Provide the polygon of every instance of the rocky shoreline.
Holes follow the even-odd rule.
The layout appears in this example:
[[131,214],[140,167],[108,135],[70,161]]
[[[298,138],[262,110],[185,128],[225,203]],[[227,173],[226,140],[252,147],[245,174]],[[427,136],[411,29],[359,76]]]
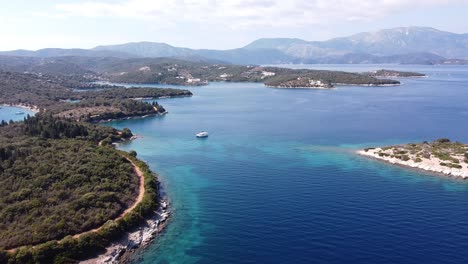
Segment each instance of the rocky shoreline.
[[127,120],[138,119],[143,119],[148,117],[159,116],[163,116],[169,113],[166,111],[162,113],[152,113],[144,115],[129,116],[120,118],[109,119],[105,119],[97,120],[90,123],[97,124],[106,123],[110,122]]
[[335,83],[332,85],[339,86],[353,86],[370,87],[389,87],[398,86],[402,85],[400,83],[388,84],[353,84],[339,83]]
[[264,86],[268,88],[279,89],[313,89],[326,90],[335,89],[335,87],[328,87],[312,86],[306,87],[308,86],[296,86],[298,87],[290,86],[272,86],[266,85]]
[[368,157],[383,161],[391,164],[400,165],[405,167],[419,169],[430,172],[435,173],[442,174],[447,176],[456,177],[464,179],[468,178],[468,166],[459,165],[450,167],[447,166],[447,161],[434,156],[427,158],[413,157],[403,158],[396,156],[390,154],[390,150],[382,148],[373,148],[371,149],[361,150],[357,151],[357,154]]
[[85,264],[103,264],[130,263],[133,256],[141,250],[147,247],[164,229],[170,217],[171,213],[168,200],[164,197],[160,197],[160,205],[159,207],[150,218],[146,219],[139,227],[125,234],[119,239],[106,248],[106,251],[94,258],[79,262]]

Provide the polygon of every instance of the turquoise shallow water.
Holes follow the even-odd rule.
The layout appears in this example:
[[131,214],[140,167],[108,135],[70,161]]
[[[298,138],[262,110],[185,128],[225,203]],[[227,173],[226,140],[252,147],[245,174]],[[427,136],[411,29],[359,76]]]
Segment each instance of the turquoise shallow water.
[[[321,68],[361,71],[385,68],[403,69],[428,73],[428,78],[403,79],[400,87],[341,87],[331,90],[297,90],[265,88],[260,84],[215,83],[204,87],[191,87],[194,97],[158,100],[170,112],[166,116],[109,123],[118,128],[128,127],[143,137],[120,147],[126,150],[136,150],[140,158],[148,162],[153,170],[158,172],[171,202],[174,213],[167,230],[134,262],[139,263],[468,263],[468,227],[468,182],[406,169],[356,156],[354,150],[367,146],[429,140],[445,137],[468,142],[468,67],[349,65],[325,65]],[[208,139],[195,139],[194,134],[202,129],[211,132]]]
[[[22,121],[28,114],[30,115],[34,115],[34,112],[28,110],[23,108],[16,107],[4,106],[0,105],[0,122],[3,120],[7,122],[11,120],[16,121]],[[23,114],[17,114],[15,113],[20,112],[25,113]]]

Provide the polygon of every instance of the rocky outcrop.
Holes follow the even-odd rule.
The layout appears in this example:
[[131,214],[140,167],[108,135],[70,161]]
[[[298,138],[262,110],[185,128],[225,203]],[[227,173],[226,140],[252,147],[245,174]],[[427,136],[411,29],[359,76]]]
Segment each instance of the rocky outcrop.
[[430,143],[426,142],[419,144],[411,144],[377,148],[370,148],[358,151],[358,154],[387,162],[392,164],[396,164],[408,167],[421,169],[427,171],[433,172],[455,177],[459,177],[464,179],[468,178],[468,146],[458,142],[453,143],[446,139],[441,139]]

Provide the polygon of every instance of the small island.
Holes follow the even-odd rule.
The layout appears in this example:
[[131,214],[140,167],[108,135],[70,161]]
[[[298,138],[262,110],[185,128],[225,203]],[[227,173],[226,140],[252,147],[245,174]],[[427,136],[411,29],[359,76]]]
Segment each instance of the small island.
[[262,70],[273,73],[262,80],[267,87],[276,88],[320,88],[327,89],[342,85],[363,86],[393,86],[400,85],[400,82],[396,80],[377,78],[363,74],[338,71],[317,70],[301,69],[290,69],[269,67]]
[[391,163],[424,170],[443,174],[455,177],[468,178],[468,144],[464,144],[459,142],[452,142],[448,139],[443,138],[430,142],[416,143],[374,148],[368,148],[358,151],[358,154]]
[[382,78],[409,78],[422,77],[426,77],[426,75],[421,73],[413,72],[398,71],[392,70],[380,69],[382,70],[378,70],[365,73],[367,75],[371,77]]

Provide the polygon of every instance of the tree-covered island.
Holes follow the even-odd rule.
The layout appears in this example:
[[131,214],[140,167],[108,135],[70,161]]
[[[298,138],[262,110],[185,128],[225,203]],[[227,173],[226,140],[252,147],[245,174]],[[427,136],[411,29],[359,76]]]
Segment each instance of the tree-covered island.
[[391,70],[382,69],[380,70],[373,71],[369,72],[363,74],[365,74],[372,77],[381,78],[410,78],[421,77],[425,77],[426,75],[422,73],[412,72],[401,71]]

